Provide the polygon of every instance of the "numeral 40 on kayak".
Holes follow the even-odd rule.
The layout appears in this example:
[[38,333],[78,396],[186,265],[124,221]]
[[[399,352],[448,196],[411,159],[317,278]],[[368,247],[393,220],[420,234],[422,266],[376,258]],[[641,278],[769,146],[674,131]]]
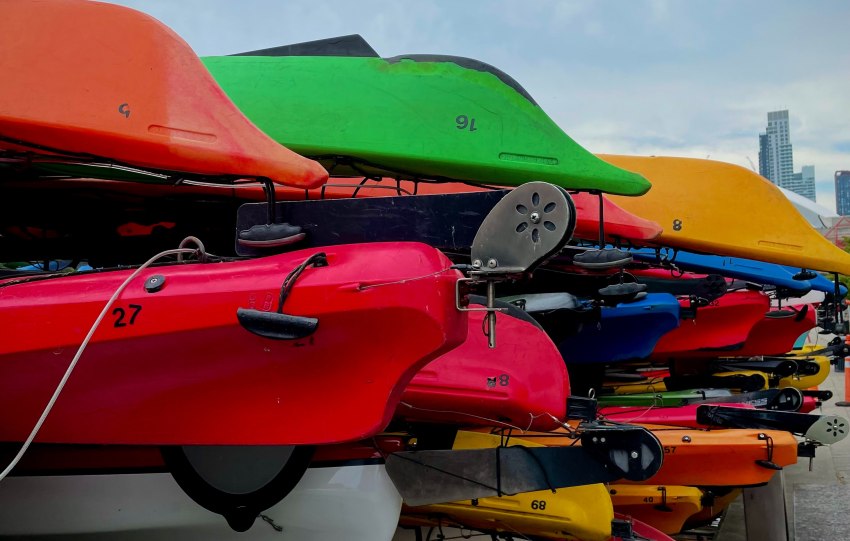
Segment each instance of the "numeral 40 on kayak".
[[470,118],[466,115],[458,115],[455,120],[457,129],[464,130],[468,128],[470,132],[476,131],[477,129],[475,126],[475,118]]

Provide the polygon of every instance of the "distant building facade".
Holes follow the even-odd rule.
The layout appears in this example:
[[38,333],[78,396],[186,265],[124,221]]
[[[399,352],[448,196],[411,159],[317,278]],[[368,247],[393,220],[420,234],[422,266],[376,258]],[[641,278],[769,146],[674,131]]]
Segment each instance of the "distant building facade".
[[790,181],[786,183],[783,187],[807,198],[816,203],[815,176],[814,165],[804,165],[800,173],[793,173]]
[[765,133],[759,135],[759,174],[768,179],[773,183],[782,187],[787,187],[786,184],[792,182],[793,170],[793,151],[790,139],[790,128],[788,110],[768,112],[768,122]]
[[850,216],[850,171],[835,171],[835,182],[836,212],[842,216]]

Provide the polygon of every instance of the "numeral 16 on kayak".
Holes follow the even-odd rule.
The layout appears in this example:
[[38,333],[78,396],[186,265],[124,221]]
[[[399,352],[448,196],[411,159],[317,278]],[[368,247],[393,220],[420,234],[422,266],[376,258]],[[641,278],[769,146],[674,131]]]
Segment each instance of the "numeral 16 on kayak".
[[467,117],[467,115],[458,115],[455,120],[457,129],[463,130],[468,127],[470,132],[476,131],[477,129],[475,126],[475,119]]

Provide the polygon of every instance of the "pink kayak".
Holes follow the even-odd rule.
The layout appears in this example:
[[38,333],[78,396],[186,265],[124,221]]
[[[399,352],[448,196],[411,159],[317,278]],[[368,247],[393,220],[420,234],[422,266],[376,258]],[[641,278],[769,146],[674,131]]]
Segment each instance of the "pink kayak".
[[570,389],[566,366],[557,348],[543,330],[526,314],[524,320],[505,313],[497,313],[499,347],[489,350],[486,336],[480,332],[484,317],[483,312],[470,312],[467,339],[462,345],[428,364],[416,374],[403,393],[396,416],[408,421],[491,426],[502,422],[522,429],[549,430],[555,426],[552,416],[563,419]]

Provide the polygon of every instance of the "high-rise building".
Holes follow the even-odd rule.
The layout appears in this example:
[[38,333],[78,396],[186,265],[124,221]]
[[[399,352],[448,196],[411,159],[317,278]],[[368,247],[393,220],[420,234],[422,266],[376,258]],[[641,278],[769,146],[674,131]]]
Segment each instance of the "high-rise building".
[[759,174],[781,187],[787,187],[786,184],[792,181],[793,169],[793,152],[790,140],[790,130],[788,110],[768,112],[768,123],[765,133],[759,135],[760,148],[759,153]]
[[786,183],[783,187],[807,198],[814,202],[816,201],[815,178],[814,165],[804,165],[800,173],[793,173],[790,181]]
[[835,184],[836,212],[842,216],[850,216],[850,171],[835,171]]

